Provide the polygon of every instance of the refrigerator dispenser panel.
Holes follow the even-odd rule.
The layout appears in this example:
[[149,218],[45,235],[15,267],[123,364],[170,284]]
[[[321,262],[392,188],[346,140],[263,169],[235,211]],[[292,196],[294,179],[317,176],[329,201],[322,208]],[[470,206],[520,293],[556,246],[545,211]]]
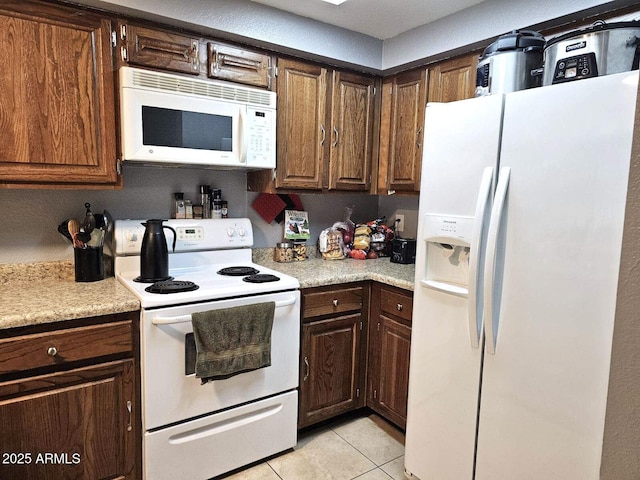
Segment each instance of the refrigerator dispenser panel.
[[441,241],[447,244],[468,247],[470,246],[473,228],[474,218],[466,216],[438,215],[431,214],[424,215],[424,234],[425,240],[435,242]]
[[470,248],[474,222],[474,217],[426,214],[424,218],[424,232],[423,239],[426,243],[426,254],[424,258],[426,264],[424,269],[425,277],[420,281],[423,286],[454,295],[464,297],[468,296],[469,262]]

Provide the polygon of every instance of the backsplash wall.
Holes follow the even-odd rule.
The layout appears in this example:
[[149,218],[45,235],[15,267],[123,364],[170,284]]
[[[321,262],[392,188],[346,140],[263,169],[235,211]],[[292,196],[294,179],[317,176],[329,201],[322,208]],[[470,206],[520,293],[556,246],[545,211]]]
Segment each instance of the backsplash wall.
[[[170,218],[173,192],[180,191],[185,192],[185,197],[197,203],[199,184],[207,184],[222,190],[223,198],[229,202],[229,217],[250,217],[254,227],[254,247],[273,247],[283,236],[283,225],[275,222],[268,224],[250,207],[257,194],[246,191],[246,173],[242,171],[207,170],[194,168],[165,168],[124,164],[124,188],[118,191],[102,190],[66,190],[0,189],[0,263],[25,263],[46,261],[73,260],[73,251],[71,245],[56,229],[62,221],[72,217],[82,219],[84,215],[84,203],[89,201],[93,212],[109,211],[114,219],[137,218]],[[345,206],[355,205],[353,219],[356,223],[363,222],[385,215],[389,218],[398,210],[405,214],[405,224],[410,228],[412,215],[417,219],[417,199],[412,197],[380,197],[363,194],[305,194],[300,196],[303,205],[309,213],[312,235],[311,243],[315,243],[321,230],[342,219]],[[415,215],[411,213],[412,208],[416,210]]]

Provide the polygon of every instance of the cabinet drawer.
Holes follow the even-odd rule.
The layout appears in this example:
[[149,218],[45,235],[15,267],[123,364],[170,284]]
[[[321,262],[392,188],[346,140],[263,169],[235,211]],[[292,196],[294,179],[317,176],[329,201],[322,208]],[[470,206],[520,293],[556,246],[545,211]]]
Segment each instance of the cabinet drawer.
[[303,293],[303,318],[310,318],[324,315],[337,314],[354,311],[360,311],[362,307],[363,297],[363,287],[353,287],[351,288],[340,289],[325,291]]
[[413,301],[411,296],[388,290],[382,288],[381,293],[381,310],[384,314],[396,316],[411,322]]
[[109,355],[126,353],[132,351],[132,324],[130,320],[106,324],[74,328],[21,336],[0,340],[0,374],[27,370],[46,366],[59,365],[69,362],[92,359],[98,357]]
[[231,46],[211,43],[208,43],[208,73],[209,77],[223,80],[228,80],[260,87],[270,87],[270,79],[271,58],[267,55],[254,52]]

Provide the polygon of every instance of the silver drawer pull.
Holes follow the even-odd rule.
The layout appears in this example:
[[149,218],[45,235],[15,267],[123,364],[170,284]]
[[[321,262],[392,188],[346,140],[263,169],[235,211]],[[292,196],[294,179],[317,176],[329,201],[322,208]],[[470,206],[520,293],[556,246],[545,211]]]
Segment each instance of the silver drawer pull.
[[333,305],[337,307],[339,305],[339,301],[338,299],[334,299],[333,301]]
[[50,357],[54,357],[56,356],[58,352],[56,348],[57,347],[52,346],[47,349],[47,355],[52,356]]
[[309,358],[305,356],[304,359],[305,367],[305,374],[303,380],[303,382],[306,382],[309,376],[310,371],[310,367],[308,359]]
[[127,431],[132,431],[132,402],[129,400],[127,400],[126,405],[128,413],[128,420]]
[[402,311],[403,309],[403,305],[399,303],[397,305],[397,309],[398,311]]

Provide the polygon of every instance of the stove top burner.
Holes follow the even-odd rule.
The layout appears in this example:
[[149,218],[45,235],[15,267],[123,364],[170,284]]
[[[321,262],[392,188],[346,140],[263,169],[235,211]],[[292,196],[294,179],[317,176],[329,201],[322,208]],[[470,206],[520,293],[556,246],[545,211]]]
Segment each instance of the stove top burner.
[[150,293],[167,294],[184,292],[196,290],[200,287],[194,283],[190,281],[167,280],[153,283],[153,284],[144,290]]
[[133,279],[134,282],[145,283],[152,283],[169,281],[173,280],[173,276],[161,277],[151,278],[139,276]]
[[259,273],[259,270],[252,267],[240,266],[234,266],[230,267],[227,267],[220,270],[217,273],[221,275],[236,276],[241,276],[254,275]]
[[242,280],[246,282],[253,283],[262,283],[278,281],[281,279],[275,275],[267,274],[254,274],[244,277]]

